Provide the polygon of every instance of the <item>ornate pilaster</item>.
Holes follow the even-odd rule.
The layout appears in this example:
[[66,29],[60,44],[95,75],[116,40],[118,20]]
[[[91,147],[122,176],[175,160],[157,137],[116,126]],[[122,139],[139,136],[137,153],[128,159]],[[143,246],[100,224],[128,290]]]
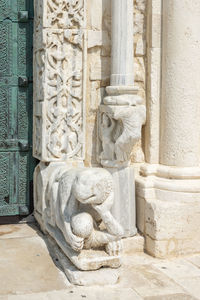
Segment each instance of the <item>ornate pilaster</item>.
[[199,100],[200,88],[199,84],[200,76],[200,40],[197,28],[200,26],[200,3],[196,1],[178,0],[163,1],[162,48],[162,83],[160,109],[160,131],[159,164],[147,164],[141,167],[141,175],[137,180],[137,190],[138,224],[139,230],[143,232],[146,238],[146,250],[153,255],[161,257],[198,252],[200,249],[200,235],[198,229],[200,225],[199,212],[200,214],[200,170],[199,166],[200,160],[200,104]]
[[134,177],[134,169],[130,165],[130,157],[133,147],[141,137],[141,128],[145,121],[145,107],[142,103],[142,99],[138,95],[138,89],[134,85],[134,65],[133,36],[133,0],[112,0],[112,36],[111,71],[111,85],[106,88],[107,94],[103,101],[104,105],[101,105],[99,109],[99,137],[101,141],[101,146],[99,150],[100,156],[100,163],[105,168],[113,175],[115,186],[115,202],[112,209],[114,215],[124,228],[125,236],[133,236],[137,231],[135,224],[135,200]]
[[85,56],[86,52],[85,35],[84,0],[78,1],[52,1],[50,0],[40,1],[35,1],[35,19],[34,42],[34,141],[33,155],[41,161],[50,162],[54,161],[79,160],[84,160],[84,110],[85,68]]

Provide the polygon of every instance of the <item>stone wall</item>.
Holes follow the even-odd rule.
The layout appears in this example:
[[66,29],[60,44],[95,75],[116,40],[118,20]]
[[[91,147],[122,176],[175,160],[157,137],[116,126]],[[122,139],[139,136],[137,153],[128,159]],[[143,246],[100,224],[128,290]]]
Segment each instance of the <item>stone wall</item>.
[[[105,87],[109,85],[110,76],[111,34],[111,0],[88,0],[87,5],[87,18],[88,40],[87,67],[88,65],[87,76],[87,85],[86,108],[86,153],[85,166],[93,166],[98,165],[97,158],[97,112],[99,105],[100,105],[105,94]],[[145,70],[146,50],[145,38],[146,26],[146,0],[134,0],[134,39],[135,61],[135,80],[136,84],[140,89],[139,93],[145,101],[145,80],[146,74]],[[141,141],[133,148],[132,158],[132,162],[140,162],[144,160],[143,150],[141,152]]]

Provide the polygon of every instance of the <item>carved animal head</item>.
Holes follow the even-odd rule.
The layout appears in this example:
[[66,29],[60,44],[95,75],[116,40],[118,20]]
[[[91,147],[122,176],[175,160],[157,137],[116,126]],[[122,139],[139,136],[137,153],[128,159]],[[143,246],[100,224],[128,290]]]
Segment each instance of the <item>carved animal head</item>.
[[112,177],[109,172],[104,169],[98,168],[85,168],[78,173],[73,185],[73,193],[77,200],[84,204],[100,204],[104,202],[108,197],[113,190],[113,182]]

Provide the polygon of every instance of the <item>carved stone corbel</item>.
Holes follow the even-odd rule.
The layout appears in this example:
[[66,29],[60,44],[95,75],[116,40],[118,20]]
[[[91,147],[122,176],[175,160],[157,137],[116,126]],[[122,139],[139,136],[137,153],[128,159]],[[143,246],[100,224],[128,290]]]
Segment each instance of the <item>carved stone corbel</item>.
[[130,155],[132,151],[133,147],[136,143],[141,137],[141,128],[145,121],[146,111],[144,105],[132,106],[104,105],[100,105],[100,124],[99,128],[100,132],[100,138],[102,142],[102,151],[100,155],[101,164],[106,167],[116,167],[127,166],[129,165]]

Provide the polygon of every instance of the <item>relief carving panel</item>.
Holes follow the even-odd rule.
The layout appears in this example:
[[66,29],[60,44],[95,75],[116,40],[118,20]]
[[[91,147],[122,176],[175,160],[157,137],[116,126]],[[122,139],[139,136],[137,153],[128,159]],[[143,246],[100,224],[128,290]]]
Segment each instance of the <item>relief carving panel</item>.
[[[36,87],[34,93],[35,110],[34,115],[34,156],[43,161],[63,161],[71,158],[75,159],[84,159],[84,153],[83,147],[84,139],[84,119],[83,117],[84,103],[83,95],[84,83],[84,48],[85,46],[83,29],[56,29],[59,28],[78,28],[82,26],[83,22],[83,1],[48,1],[43,4],[43,10],[45,3],[49,18],[51,19],[50,29],[45,28],[41,31],[35,32],[34,41],[35,39],[34,60],[35,69],[34,72],[34,79]],[[61,26],[59,18],[71,22],[66,26]],[[35,29],[41,21],[36,19]],[[65,17],[65,13],[70,15]],[[49,21],[44,17],[47,22]]]
[[39,0],[35,2],[35,13],[36,21],[35,26],[37,30],[41,26],[44,28],[50,28],[61,29],[65,28],[76,29],[82,28],[84,25],[84,0],[78,0],[80,1],[74,0]]

